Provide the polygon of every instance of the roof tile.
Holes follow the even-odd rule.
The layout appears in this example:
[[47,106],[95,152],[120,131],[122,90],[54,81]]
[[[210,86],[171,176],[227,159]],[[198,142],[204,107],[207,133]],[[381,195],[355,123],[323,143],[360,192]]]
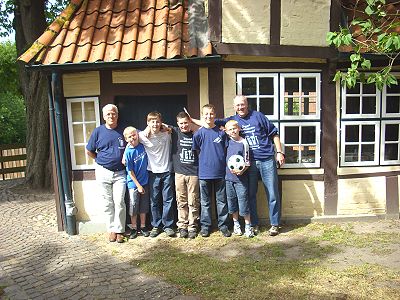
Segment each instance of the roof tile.
[[153,60],[166,58],[171,59],[198,56],[204,56],[212,54],[212,47],[207,38],[207,45],[197,45],[195,40],[191,41],[196,33],[189,34],[189,5],[187,0],[180,0],[176,5],[170,5],[168,0],[72,0],[67,7],[38,39],[19,59],[32,64],[44,64],[42,65],[101,61],[105,62],[152,59]]

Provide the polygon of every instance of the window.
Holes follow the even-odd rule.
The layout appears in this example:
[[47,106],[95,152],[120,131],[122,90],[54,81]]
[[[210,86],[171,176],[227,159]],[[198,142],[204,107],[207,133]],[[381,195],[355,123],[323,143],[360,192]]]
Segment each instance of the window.
[[93,168],[94,160],[88,156],[86,154],[85,148],[91,134],[96,127],[100,125],[99,108],[99,103],[98,98],[73,98],[66,101],[67,105],[68,125],[70,141],[70,149],[71,153],[72,167],[74,170],[81,169]]
[[246,95],[248,99],[250,109],[257,110],[265,114],[268,119],[272,121],[279,131],[282,145],[286,156],[285,168],[299,168],[320,167],[320,73],[237,73],[238,94]]
[[353,88],[342,87],[341,106],[341,141],[340,162],[341,166],[364,166],[391,165],[400,163],[399,149],[400,141],[399,131],[400,121],[400,86],[384,87],[382,92],[376,89],[374,84],[367,84],[359,83]]

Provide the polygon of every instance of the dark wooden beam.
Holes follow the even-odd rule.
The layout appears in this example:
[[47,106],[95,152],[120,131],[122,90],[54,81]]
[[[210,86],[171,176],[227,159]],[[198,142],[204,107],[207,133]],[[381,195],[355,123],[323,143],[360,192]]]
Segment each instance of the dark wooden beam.
[[213,0],[208,2],[209,5],[208,10],[209,29],[210,33],[210,40],[213,42],[221,42],[222,40],[222,0]]
[[275,1],[271,1],[270,20],[270,44],[273,45],[279,45],[280,43],[281,27],[281,0],[273,0]]
[[209,103],[214,105],[216,108],[216,117],[221,119],[224,115],[223,96],[223,71],[222,66],[213,66],[208,68],[208,72],[209,94]]

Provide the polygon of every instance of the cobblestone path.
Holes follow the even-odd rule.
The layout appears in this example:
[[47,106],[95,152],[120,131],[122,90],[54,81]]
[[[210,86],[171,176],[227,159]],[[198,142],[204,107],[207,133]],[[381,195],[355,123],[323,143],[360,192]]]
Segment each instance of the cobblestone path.
[[147,276],[138,269],[119,260],[100,248],[76,236],[69,236],[63,232],[57,231],[54,197],[50,194],[36,193],[36,194],[13,192],[12,187],[22,182],[17,180],[0,181],[0,299],[156,299],[186,299],[180,293],[178,289],[158,279]]

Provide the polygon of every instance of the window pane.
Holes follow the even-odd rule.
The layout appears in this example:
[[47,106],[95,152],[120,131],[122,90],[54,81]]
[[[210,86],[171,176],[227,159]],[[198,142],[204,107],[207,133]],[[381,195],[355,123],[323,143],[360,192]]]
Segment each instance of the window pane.
[[362,125],[362,142],[374,142],[375,140],[375,125]]
[[85,119],[86,123],[88,121],[95,121],[96,119],[95,113],[95,109],[94,102],[84,102]]
[[274,93],[274,85],[273,78],[268,78],[262,77],[260,78],[259,79],[259,94],[262,95],[273,95]]
[[81,104],[81,102],[71,102],[72,121],[73,122],[82,122],[83,120]]
[[357,125],[349,125],[345,126],[345,141],[348,142],[358,142],[359,140],[359,126]]
[[397,124],[386,124],[385,127],[385,141],[399,141],[399,125]]
[[248,102],[249,109],[252,110],[258,110],[257,105],[257,99],[255,98],[247,98]]
[[400,96],[387,96],[386,99],[386,113],[400,113]]
[[88,141],[90,137],[91,133],[92,133],[96,126],[96,124],[94,123],[88,123],[90,124],[85,124],[86,128],[86,141]]
[[81,124],[77,124],[79,125],[73,125],[74,145],[75,144],[80,143],[84,143],[83,129],[83,125]]
[[293,95],[293,93],[297,92],[298,94],[299,90],[299,78],[285,78],[284,84],[285,84],[284,90],[286,95],[286,93],[289,95]]
[[299,151],[298,146],[291,147],[289,146],[290,147],[285,147],[285,159],[286,163],[298,163],[299,161]]
[[75,146],[74,149],[75,149],[75,153],[76,165],[85,165],[86,163],[86,159],[85,146]]
[[376,88],[375,84],[363,84],[363,94],[376,94]]
[[284,100],[284,114],[287,115],[299,115],[299,98],[289,98],[285,97]]
[[385,144],[385,149],[384,160],[397,160],[399,159],[398,152],[398,144]]
[[285,144],[299,144],[299,127],[291,127],[287,126],[284,130],[285,130]]
[[376,114],[376,98],[374,97],[363,97],[362,100],[362,114]]
[[358,83],[352,88],[347,88],[346,91],[347,94],[360,94],[360,83]]
[[308,95],[311,93],[315,93],[316,91],[316,79],[314,78],[302,78],[302,91],[304,95]]
[[399,81],[397,85],[393,85],[390,87],[387,86],[387,93],[400,93],[400,83]]
[[301,129],[301,144],[315,144],[316,142],[316,127],[314,126],[303,126]]
[[302,162],[305,163],[315,163],[315,146],[305,146],[303,151],[302,152]]
[[360,112],[360,98],[358,97],[347,97],[346,100],[346,114],[359,114]]
[[257,94],[256,89],[256,78],[242,78],[242,94],[245,95],[253,95]]
[[261,98],[259,103],[260,107],[259,111],[265,114],[266,115],[273,115],[274,113],[274,99],[272,98]]
[[302,115],[315,115],[316,113],[316,98],[314,97],[309,97],[311,98],[306,97],[304,98],[302,98]]
[[361,161],[373,161],[374,159],[374,145],[370,145],[370,144],[368,145],[361,145]]
[[358,145],[346,145],[345,148],[345,162],[357,162],[358,160]]

